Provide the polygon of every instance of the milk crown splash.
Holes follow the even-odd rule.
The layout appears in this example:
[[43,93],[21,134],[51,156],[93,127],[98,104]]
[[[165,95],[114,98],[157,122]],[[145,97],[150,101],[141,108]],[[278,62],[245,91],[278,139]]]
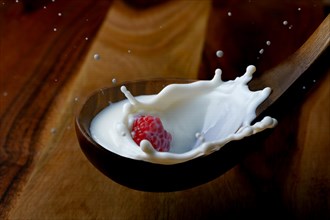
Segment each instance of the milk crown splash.
[[[230,141],[237,140],[275,126],[277,121],[270,117],[266,117],[253,125],[249,125],[255,118],[255,109],[269,96],[271,89],[267,87],[259,91],[250,91],[247,85],[256,69],[253,65],[247,67],[246,72],[243,76],[239,77],[234,80],[224,82],[221,78],[221,69],[216,69],[214,79],[207,81],[202,80],[187,84],[172,84],[165,87],[162,91],[155,95],[142,96],[134,97],[123,85],[121,88],[127,99],[109,107],[98,115],[92,123],[91,130],[94,139],[104,147],[120,155],[134,159],[142,160],[154,163],[167,164],[173,164],[183,162],[203,155],[207,155],[218,150],[223,146]],[[155,150],[147,140],[142,140],[139,148],[132,139],[130,132],[132,122],[134,117],[140,114],[148,114],[155,115],[161,118],[165,129],[172,134],[171,152],[159,152]],[[99,120],[107,120],[108,124],[107,128]],[[105,130],[109,131],[104,134]]]

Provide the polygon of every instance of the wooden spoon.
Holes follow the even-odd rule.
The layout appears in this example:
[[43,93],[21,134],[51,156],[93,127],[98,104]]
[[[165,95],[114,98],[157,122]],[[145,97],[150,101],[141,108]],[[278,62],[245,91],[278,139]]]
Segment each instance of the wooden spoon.
[[303,76],[314,71],[313,74],[317,74],[315,71],[320,71],[320,66],[325,65],[328,70],[330,60],[329,53],[330,31],[330,15],[328,15],[315,31],[301,47],[286,60],[273,68],[252,80],[249,84],[250,89],[257,90],[268,87],[272,88],[272,93],[258,108],[255,115],[258,116],[273,104],[277,100],[299,79]]
[[[168,165],[145,162],[145,161],[132,159],[124,157],[105,149],[94,141],[92,137],[89,129],[91,121],[99,111],[109,105],[109,100],[116,102],[126,98],[119,91],[120,84],[116,87],[112,87],[98,91],[87,100],[78,116],[76,120],[76,129],[78,140],[83,151],[92,164],[107,176],[117,182],[128,187],[139,190],[160,192],[182,190],[205,183],[219,176],[238,163],[246,154],[250,149],[245,146],[253,146],[259,140],[263,132],[247,137],[240,141],[233,141],[229,143],[224,147],[206,156],[202,156],[185,162]],[[257,113],[258,115],[275,102],[283,93],[289,89],[296,80],[306,73],[309,68],[324,54],[329,45],[329,34],[330,18],[329,15],[315,32],[298,51],[291,56],[288,60],[257,78],[253,79],[250,86],[251,89],[262,89],[266,86],[272,87],[273,91],[267,101],[262,104]],[[127,83],[125,84],[134,95],[156,94],[165,85],[177,82],[179,80],[159,79],[157,80],[151,80]]]

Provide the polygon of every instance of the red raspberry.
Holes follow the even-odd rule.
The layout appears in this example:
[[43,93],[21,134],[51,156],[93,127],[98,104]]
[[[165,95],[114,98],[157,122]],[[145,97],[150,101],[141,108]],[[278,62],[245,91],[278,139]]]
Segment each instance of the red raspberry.
[[165,130],[159,117],[149,115],[145,116],[141,115],[136,117],[133,123],[132,130],[131,134],[133,139],[138,146],[142,140],[148,140],[152,145],[154,149],[161,152],[165,152],[169,151],[172,138],[171,134],[169,133]]

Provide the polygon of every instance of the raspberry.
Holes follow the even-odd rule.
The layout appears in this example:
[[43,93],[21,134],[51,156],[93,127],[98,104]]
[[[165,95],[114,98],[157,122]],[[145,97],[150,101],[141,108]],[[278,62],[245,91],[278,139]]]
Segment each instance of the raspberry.
[[172,138],[171,134],[169,133],[165,130],[159,117],[149,115],[143,116],[145,115],[141,115],[136,117],[133,123],[132,130],[131,134],[133,139],[138,146],[142,140],[148,140],[152,145],[154,149],[161,152],[165,152],[169,151]]

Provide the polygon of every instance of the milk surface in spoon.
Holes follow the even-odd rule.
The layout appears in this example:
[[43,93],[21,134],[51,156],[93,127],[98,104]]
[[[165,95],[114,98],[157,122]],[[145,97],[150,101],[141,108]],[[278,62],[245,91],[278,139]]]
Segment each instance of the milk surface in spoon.
[[[110,105],[96,115],[91,124],[90,129],[92,137],[96,142],[108,150],[124,157],[162,164],[172,164],[184,162],[216,151],[230,141],[237,140],[273,127],[277,124],[276,119],[267,116],[260,121],[250,125],[255,118],[256,109],[269,95],[272,90],[268,87],[258,91],[250,91],[247,84],[252,78],[252,74],[256,71],[253,65],[247,67],[246,72],[243,76],[238,77],[234,80],[226,81],[221,81],[221,70],[217,68],[213,80],[202,80],[186,84],[170,84],[157,94],[134,97],[124,86],[120,88],[128,99]],[[164,127],[172,136],[171,148],[169,152],[157,152],[147,140],[143,140],[139,147],[133,140],[130,133],[134,116],[145,114],[154,115],[160,117]]]

